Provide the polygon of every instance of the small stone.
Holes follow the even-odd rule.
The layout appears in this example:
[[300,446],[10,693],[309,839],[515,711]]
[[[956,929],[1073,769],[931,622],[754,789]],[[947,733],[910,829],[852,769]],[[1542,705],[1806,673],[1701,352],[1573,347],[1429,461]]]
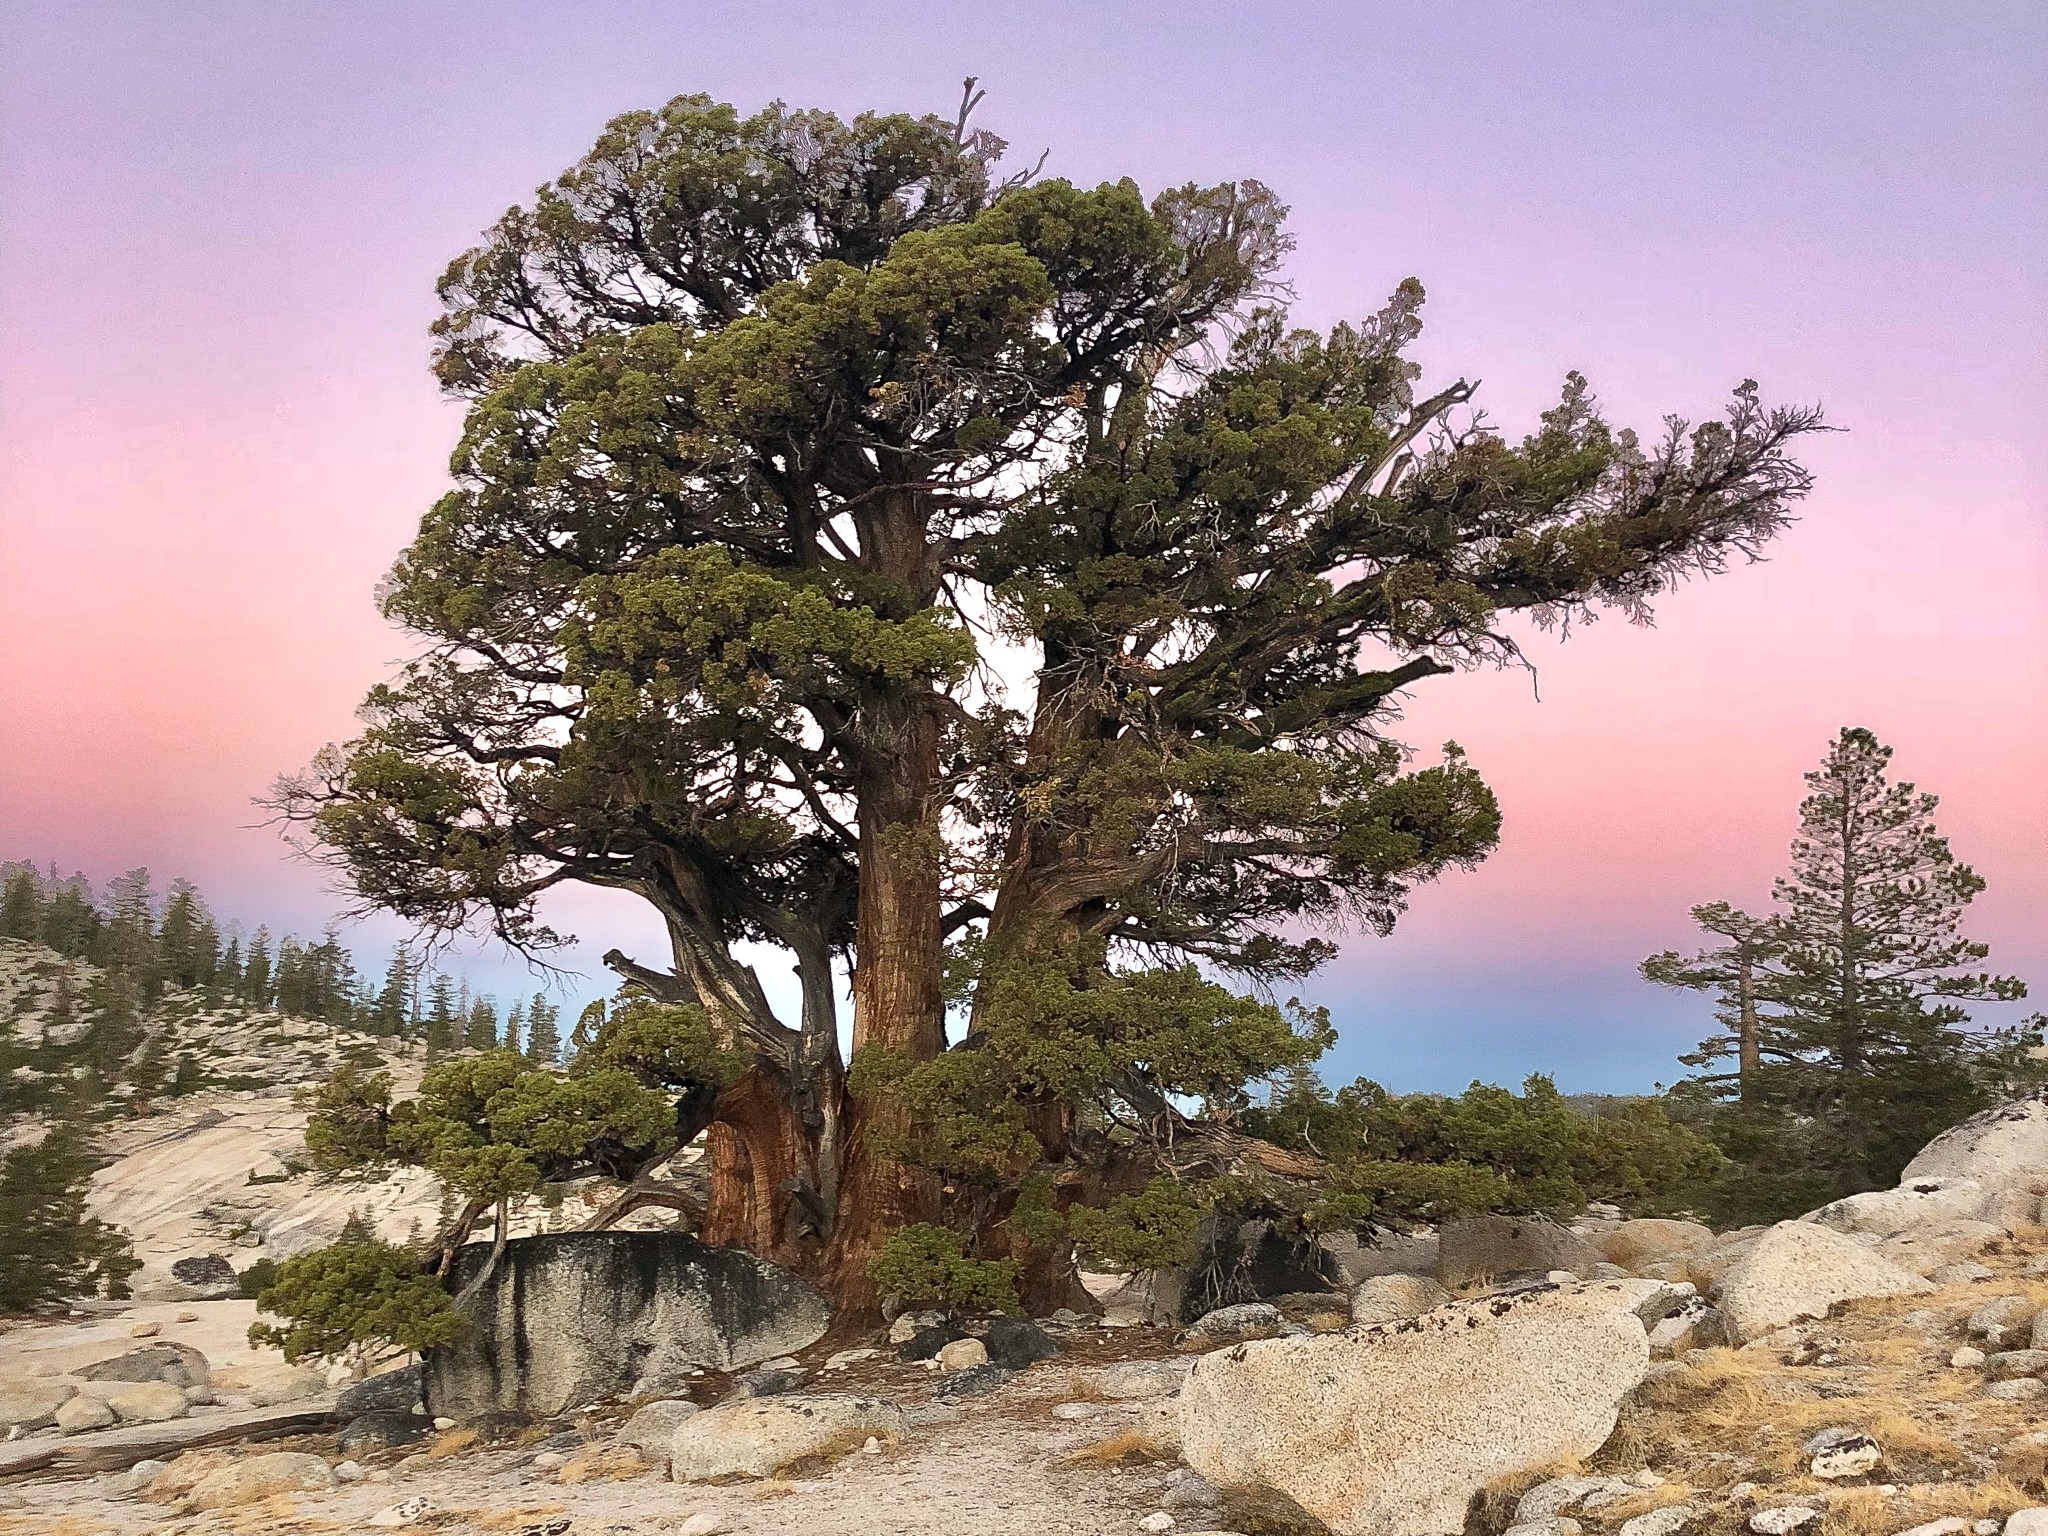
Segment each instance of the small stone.
[[877,1437],[869,1436],[861,1447],[861,1451],[865,1454],[873,1455],[880,1454],[882,1449],[881,1443]]
[[1189,1327],[1187,1333],[1197,1337],[1215,1337],[1277,1327],[1282,1319],[1278,1309],[1269,1303],[1249,1302],[1215,1309],[1205,1314]]
[[1995,1519],[1981,1519],[1972,1523],[1971,1530],[1973,1536],[2000,1536],[2001,1522]]
[[1786,1505],[1760,1511],[1752,1515],[1748,1522],[1748,1529],[1760,1536],[1786,1536],[1819,1519],[1819,1511],[1805,1505]]
[[147,1459],[134,1463],[118,1481],[124,1491],[138,1492],[148,1487],[167,1467],[168,1463],[155,1459]]
[[956,1372],[987,1364],[989,1360],[988,1350],[980,1339],[967,1338],[953,1341],[943,1346],[937,1353],[936,1358],[942,1370],[949,1372]]
[[1520,1523],[1510,1527],[1504,1536],[1580,1536],[1583,1527],[1575,1520],[1562,1516],[1545,1518],[1537,1521]]
[[370,1526],[381,1528],[405,1527],[418,1523],[432,1506],[424,1496],[414,1496],[387,1507],[372,1515],[367,1522]]
[[675,1528],[676,1536],[721,1536],[730,1529],[722,1516],[709,1512],[699,1512],[688,1517]]
[[1149,1533],[1161,1533],[1172,1530],[1178,1523],[1173,1515],[1162,1510],[1146,1516],[1138,1521],[1139,1530]]
[[1104,1411],[1102,1405],[1085,1401],[1058,1404],[1051,1409],[1051,1417],[1064,1421],[1078,1421],[1095,1417]]
[[1728,1491],[1728,1497],[1731,1502],[1744,1502],[1754,1497],[1759,1490],[1759,1485],[1752,1481],[1743,1481],[1735,1484]]
[[2036,1375],[2048,1369],[2048,1350],[2023,1349],[1994,1353],[1987,1358],[1986,1367],[1993,1374],[2000,1377]]
[[1059,1347],[1041,1327],[1026,1319],[1005,1317],[993,1320],[986,1331],[984,1342],[989,1360],[1012,1370],[1021,1370],[1059,1354]]
[[129,1332],[130,1337],[141,1339],[156,1337],[161,1333],[161,1324],[153,1322],[136,1324],[130,1327]]
[[1959,1517],[1946,1517],[1920,1525],[1899,1533],[1898,1536],[1962,1536],[1971,1530],[1971,1522]]
[[337,1482],[349,1484],[361,1481],[364,1476],[364,1471],[358,1462],[351,1459],[340,1462],[333,1469]]
[[764,1366],[740,1375],[736,1379],[735,1397],[768,1397],[793,1392],[803,1385],[806,1378],[803,1369],[790,1367]]
[[887,1340],[893,1347],[907,1344],[921,1332],[933,1328],[942,1327],[947,1321],[945,1313],[927,1310],[906,1313],[897,1317],[891,1324]]
[[566,1464],[570,1457],[559,1451],[542,1451],[531,1458],[529,1465],[540,1470],[553,1470]]
[[456,1427],[456,1421],[452,1418],[444,1416],[437,1416],[432,1419],[433,1428],[438,1431],[446,1431]]
[[1695,1518],[1696,1512],[1690,1505],[1676,1503],[1635,1517],[1623,1523],[1619,1529],[1619,1536],[1676,1536]]
[[2003,1527],[2004,1536],[2048,1536],[2048,1506],[2036,1506],[2017,1511],[2007,1518]]
[[1949,1363],[1952,1368],[1961,1369],[1973,1369],[1983,1366],[1987,1358],[1984,1351],[1973,1346],[1964,1346],[1955,1350],[1950,1357]]
[[1932,1282],[1940,1286],[1963,1283],[1971,1283],[1993,1278],[1996,1274],[1990,1267],[1971,1261],[1964,1261],[1940,1266],[1933,1270],[1929,1276]]
[[630,1446],[658,1460],[665,1457],[677,1426],[702,1410],[699,1405],[686,1399],[666,1399],[647,1403],[636,1411],[619,1432],[617,1439],[620,1444]]
[[114,1411],[104,1400],[97,1397],[76,1396],[59,1405],[54,1414],[54,1422],[60,1432],[67,1435],[87,1432],[111,1426],[117,1420]]
[[830,1356],[821,1367],[821,1371],[838,1371],[870,1359],[878,1358],[882,1352],[874,1348],[857,1348],[838,1352]]
[[981,1395],[995,1389],[1012,1377],[1015,1373],[993,1364],[983,1364],[947,1375],[935,1390],[937,1397],[954,1398]]
[[1854,1435],[1812,1456],[1810,1470],[1814,1476],[1825,1481],[1833,1481],[1866,1475],[1883,1461],[1883,1453],[1876,1441],[1865,1435]]
[[1966,1325],[1970,1333],[1997,1344],[2024,1324],[2030,1328],[2035,1306],[2028,1298],[2021,1296],[2005,1296],[1983,1304],[1970,1314]]
[[[2020,1377],[2012,1379],[1991,1382],[1984,1387],[1984,1396],[2001,1401],[2030,1401],[2048,1394],[2048,1383],[2037,1377]],[[2043,1526],[2044,1536],[2048,1536],[2048,1526]]]
[[781,1356],[763,1362],[763,1368],[770,1369],[798,1369],[799,1363],[795,1358],[788,1356]]
[[174,1321],[181,1324],[190,1323],[198,1320],[198,1313],[190,1311],[181,1311],[175,1315]]

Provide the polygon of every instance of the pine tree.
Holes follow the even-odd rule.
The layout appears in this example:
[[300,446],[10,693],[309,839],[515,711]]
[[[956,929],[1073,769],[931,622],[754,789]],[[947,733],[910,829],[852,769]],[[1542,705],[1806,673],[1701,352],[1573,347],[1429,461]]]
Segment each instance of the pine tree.
[[[1986,1061],[2008,1066],[2005,1036],[1970,1031],[1965,1001],[2024,998],[2025,983],[1981,969],[1989,947],[1961,934],[1962,915],[1986,882],[1954,855],[1934,824],[1937,797],[1886,777],[1892,751],[1864,728],[1844,728],[1819,768],[1809,774],[1789,873],[1774,882],[1775,912],[1761,921],[1721,904],[1697,910],[1702,926],[1730,941],[1687,960],[1667,952],[1644,963],[1650,980],[1719,992],[1721,1019],[1735,1030],[1709,1039],[1687,1060],[1709,1065],[1736,1053],[1741,1117],[1727,1122],[1749,1145],[1722,1144],[1764,1174],[1796,1154],[1833,1178],[1843,1192],[1889,1185],[1925,1141],[1988,1102],[1992,1077]],[[1742,1066],[1741,1007],[1746,994],[1753,1016],[1755,1057]],[[1725,1097],[1730,1076],[1721,1072],[1697,1082],[1708,1097]]]
[[516,998],[508,1010],[504,1024],[501,1048],[524,1056],[525,1021],[524,1004]]
[[178,879],[171,886],[157,935],[158,957],[168,982],[181,987],[196,986],[209,977],[217,963],[217,940],[213,935],[212,922],[191,883]]
[[268,1009],[274,1000],[274,985],[267,927],[260,926],[251,938],[243,961],[241,995],[252,1006],[259,1009]]
[[9,868],[4,888],[0,893],[0,936],[32,941],[37,939],[41,931],[43,906],[39,880],[32,866],[25,864]]
[[549,1002],[542,993],[535,993],[527,1006],[525,1056],[536,1064],[552,1064],[559,1058],[561,1046],[559,1031],[559,1008]]
[[222,954],[215,982],[216,989],[224,996],[242,996],[245,982],[241,940],[238,932],[231,930],[229,940],[225,950]]
[[122,1235],[86,1213],[86,1198],[99,1160],[83,1131],[60,1121],[38,1141],[17,1145],[0,1157],[0,1312],[17,1313],[40,1309],[75,1296],[102,1291],[116,1297],[127,1295],[125,1279],[137,1266]]
[[102,920],[92,901],[90,888],[81,875],[60,881],[52,867],[48,896],[42,915],[42,942],[65,957],[82,958],[94,952]]
[[456,1000],[452,983],[446,975],[436,973],[431,984],[425,1018],[425,1044],[428,1057],[438,1057],[455,1047],[457,1031]]
[[493,1002],[490,998],[479,996],[471,1005],[463,1028],[463,1045],[468,1049],[487,1050],[495,1049],[498,1044],[497,1024]]
[[374,1033],[389,1037],[409,1036],[412,1028],[414,965],[408,944],[401,942],[394,947],[384,981],[377,995],[371,1025]]

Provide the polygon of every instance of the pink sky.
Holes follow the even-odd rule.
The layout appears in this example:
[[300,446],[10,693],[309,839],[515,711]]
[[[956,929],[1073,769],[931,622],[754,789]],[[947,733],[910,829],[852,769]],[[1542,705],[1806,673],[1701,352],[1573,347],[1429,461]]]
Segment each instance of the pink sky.
[[[257,821],[250,797],[350,727],[353,704],[405,649],[373,612],[370,589],[441,485],[457,422],[424,370],[432,278],[500,210],[576,157],[611,113],[700,89],[739,102],[950,110],[962,74],[984,76],[987,123],[1075,180],[1265,178],[1295,206],[1297,314],[1318,324],[1367,310],[1409,272],[1431,290],[1424,358],[1434,373],[1480,376],[1490,413],[1519,431],[1576,366],[1625,422],[1710,412],[1748,374],[1774,399],[1821,400],[1847,432],[1812,448],[1821,488],[1767,563],[1680,592],[1646,631],[1614,621],[1533,649],[1541,675],[1439,680],[1409,708],[1411,740],[1459,739],[1505,801],[1505,846],[1485,868],[1425,891],[1394,940],[1359,939],[1308,989],[1346,1028],[1332,1071],[1429,1088],[1553,1067],[1567,1087],[1624,1089],[1672,1078],[1698,1010],[1633,978],[1644,952],[1687,941],[1686,907],[1704,899],[1762,903],[1790,835],[1800,776],[1840,724],[1865,723],[1898,748],[1898,771],[1944,796],[1944,829],[1991,883],[1972,920],[2001,966],[2048,984],[2048,595],[2043,423],[2048,421],[2048,14],[2029,2],[1940,12],[1909,4],[1503,7],[1119,6],[530,5],[37,5],[0,3],[0,856],[51,859],[102,878],[136,862],[198,879],[224,913],[317,927],[333,900]],[[571,914],[589,949],[654,949],[647,923],[616,906],[580,901]],[[396,930],[371,924],[351,940],[374,959]],[[478,960],[501,993],[526,982],[510,965]]]

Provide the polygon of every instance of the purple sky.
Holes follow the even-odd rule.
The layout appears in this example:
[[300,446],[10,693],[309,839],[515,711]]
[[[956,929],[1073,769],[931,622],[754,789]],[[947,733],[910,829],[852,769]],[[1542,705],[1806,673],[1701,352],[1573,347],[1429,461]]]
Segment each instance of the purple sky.
[[[1438,681],[1408,711],[1414,742],[1459,738],[1504,798],[1506,844],[1484,869],[1425,890],[1394,940],[1359,939],[1307,989],[1346,1029],[1330,1071],[1414,1089],[1553,1068],[1566,1087],[1625,1089],[1671,1078],[1700,1010],[1634,979],[1643,953],[1688,940],[1685,908],[1704,899],[1762,903],[1790,835],[1800,779],[1840,724],[1865,723],[1897,747],[1899,772],[1944,795],[1944,828],[1992,883],[1971,922],[2002,966],[2048,984],[2048,534],[2048,352],[2048,8],[2031,4],[1264,6],[447,5],[0,4],[0,856],[52,859],[102,878],[134,862],[197,878],[225,913],[317,926],[332,899],[257,826],[250,796],[350,728],[354,702],[404,649],[373,612],[369,590],[442,483],[458,420],[424,369],[433,276],[496,214],[584,151],[607,116],[693,90],[738,102],[952,111],[963,74],[983,76],[984,122],[1073,180],[1263,178],[1295,207],[1297,316],[1318,324],[1370,310],[1410,272],[1431,291],[1423,356],[1433,374],[1479,376],[1490,414],[1519,432],[1576,366],[1624,422],[1709,413],[1750,374],[1776,399],[1821,400],[1847,432],[1812,448],[1822,487],[1768,563],[1679,593],[1648,632],[1613,621],[1534,651],[1539,674]],[[648,923],[591,901],[567,913],[590,945],[655,952]],[[528,983],[509,965],[480,959],[501,993]],[[373,956],[394,931],[372,923],[351,938]]]

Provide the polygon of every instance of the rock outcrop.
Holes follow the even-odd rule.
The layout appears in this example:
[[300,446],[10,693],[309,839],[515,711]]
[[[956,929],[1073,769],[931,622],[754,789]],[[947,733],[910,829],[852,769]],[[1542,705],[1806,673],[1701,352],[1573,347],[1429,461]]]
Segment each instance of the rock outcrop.
[[1547,1219],[1534,1216],[1488,1215],[1446,1224],[1440,1232],[1437,1279],[1444,1285],[1454,1289],[1482,1280],[1496,1281],[1515,1276],[1542,1275],[1562,1270],[1590,1279],[1594,1265],[1603,1261],[1599,1250],[1583,1237]]
[[[692,1367],[732,1371],[803,1348],[822,1336],[830,1320],[829,1303],[794,1275],[739,1250],[712,1248],[679,1233],[602,1232],[513,1239],[469,1308],[475,1325],[467,1340],[430,1352],[424,1370],[425,1402],[432,1413],[461,1419],[492,1411],[546,1418],[601,1399],[680,1393]],[[488,1263],[489,1247],[480,1243],[461,1250],[452,1269],[451,1285],[464,1288]]]
[[719,1406],[687,1418],[675,1429],[670,1442],[670,1476],[677,1482],[705,1481],[725,1477],[764,1478],[797,1461],[834,1455],[861,1446],[870,1436],[887,1443],[899,1440],[907,1433],[907,1418],[897,1405],[880,1399],[845,1396],[817,1395],[747,1399]]
[[1416,1318],[1342,1334],[1243,1343],[1199,1358],[1181,1391],[1179,1419],[1185,1460],[1218,1488],[1258,1498],[1281,1497],[1344,1536],[1454,1536],[1464,1530],[1469,1498],[1494,1479],[1592,1453],[1613,1431],[1622,1398],[1642,1379],[1650,1354],[1638,1309],[1657,1289],[1651,1281],[1611,1281],[1582,1286],[1542,1287],[1444,1306]]
[[1927,1281],[1837,1231],[1812,1221],[1783,1222],[1763,1232],[1721,1277],[1718,1302],[1735,1337],[1753,1339],[1802,1318],[1823,1317],[1838,1301],[1900,1295],[1933,1289]]

